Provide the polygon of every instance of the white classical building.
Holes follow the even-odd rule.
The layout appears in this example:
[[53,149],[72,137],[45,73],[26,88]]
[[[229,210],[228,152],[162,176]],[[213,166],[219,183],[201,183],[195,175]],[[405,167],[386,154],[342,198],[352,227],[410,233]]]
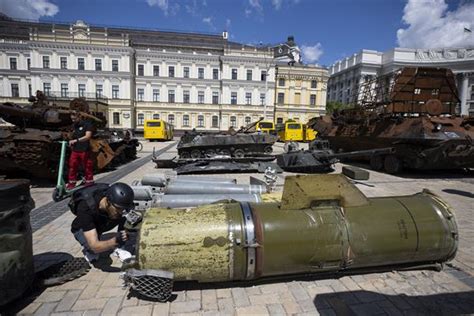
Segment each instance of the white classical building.
[[230,126],[237,127],[243,126],[264,116],[270,120],[274,119],[274,100],[275,72],[273,52],[270,48],[257,48],[227,41],[228,34],[201,34],[100,27],[89,25],[81,21],[69,24],[37,23],[16,21],[0,15],[0,102],[28,103],[28,97],[40,89],[54,101],[66,102],[75,97],[85,97],[89,102],[108,105],[110,128],[131,128],[142,130],[145,119],[162,118],[172,123],[177,129],[227,130]]
[[435,67],[450,68],[456,75],[458,91],[461,102],[461,106],[459,110],[463,115],[474,115],[474,48],[442,49],[417,49],[395,48],[384,53],[371,50],[364,50],[352,56],[336,62],[329,68],[328,101],[338,101],[344,103],[349,103],[351,96],[356,95],[361,84],[368,78],[373,76],[386,75],[406,66],[417,67]]

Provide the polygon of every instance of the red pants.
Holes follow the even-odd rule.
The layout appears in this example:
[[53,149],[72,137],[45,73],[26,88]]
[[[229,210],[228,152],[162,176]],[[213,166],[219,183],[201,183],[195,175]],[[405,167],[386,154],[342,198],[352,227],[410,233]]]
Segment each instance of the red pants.
[[86,182],[93,182],[93,173],[94,163],[90,156],[90,152],[80,152],[72,151],[69,160],[69,164],[68,179],[69,183],[75,183],[77,178],[77,174],[79,166],[82,165],[84,170]]

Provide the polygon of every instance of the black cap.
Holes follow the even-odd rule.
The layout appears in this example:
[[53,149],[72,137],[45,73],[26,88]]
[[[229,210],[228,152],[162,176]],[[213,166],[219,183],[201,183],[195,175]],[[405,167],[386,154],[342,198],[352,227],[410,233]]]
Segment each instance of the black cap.
[[118,182],[113,184],[108,188],[106,192],[106,196],[109,202],[118,207],[122,209],[129,209],[133,208],[134,204],[134,193],[131,187],[127,184]]

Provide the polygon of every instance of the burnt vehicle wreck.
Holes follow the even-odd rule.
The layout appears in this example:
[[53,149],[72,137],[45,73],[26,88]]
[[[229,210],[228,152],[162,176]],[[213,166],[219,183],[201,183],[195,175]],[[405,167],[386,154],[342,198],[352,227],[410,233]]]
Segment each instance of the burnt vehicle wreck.
[[452,209],[440,198],[428,190],[408,196],[368,198],[342,175],[287,176],[281,201],[262,203],[236,202],[212,204],[198,207],[189,212],[184,209],[151,208],[145,214],[139,233],[138,251],[135,262],[129,263],[125,279],[134,290],[143,295],[163,301],[170,297],[173,281],[221,282],[226,281],[251,280],[287,275],[328,273],[350,273],[412,268],[440,268],[443,263],[454,258],[458,245],[458,231]]
[[442,68],[413,68],[407,67],[396,73],[394,77],[382,76],[365,82],[361,87],[353,102],[354,107],[335,112],[331,115],[310,120],[309,126],[318,131],[319,136],[330,141],[332,149],[337,152],[342,151],[346,152],[391,147],[395,149],[395,153],[370,155],[370,166],[375,170],[383,170],[388,173],[398,173],[404,168],[423,170],[474,168],[474,142],[473,117],[463,117],[455,114],[459,101],[454,75],[451,70]]

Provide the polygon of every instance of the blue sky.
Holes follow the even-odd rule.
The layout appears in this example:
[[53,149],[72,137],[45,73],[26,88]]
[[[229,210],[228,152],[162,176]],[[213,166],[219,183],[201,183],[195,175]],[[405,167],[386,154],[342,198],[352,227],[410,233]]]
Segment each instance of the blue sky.
[[357,52],[363,48],[384,51],[397,46],[418,48],[474,46],[474,36],[465,29],[471,30],[474,26],[474,0],[258,0],[81,0],[1,0],[0,11],[11,16],[40,20],[66,21],[83,20],[88,23],[201,32],[212,32],[219,33],[226,29],[230,34],[230,40],[250,44],[268,43],[275,44],[285,41],[288,35],[293,35],[303,52],[304,61],[328,66],[337,60]]

